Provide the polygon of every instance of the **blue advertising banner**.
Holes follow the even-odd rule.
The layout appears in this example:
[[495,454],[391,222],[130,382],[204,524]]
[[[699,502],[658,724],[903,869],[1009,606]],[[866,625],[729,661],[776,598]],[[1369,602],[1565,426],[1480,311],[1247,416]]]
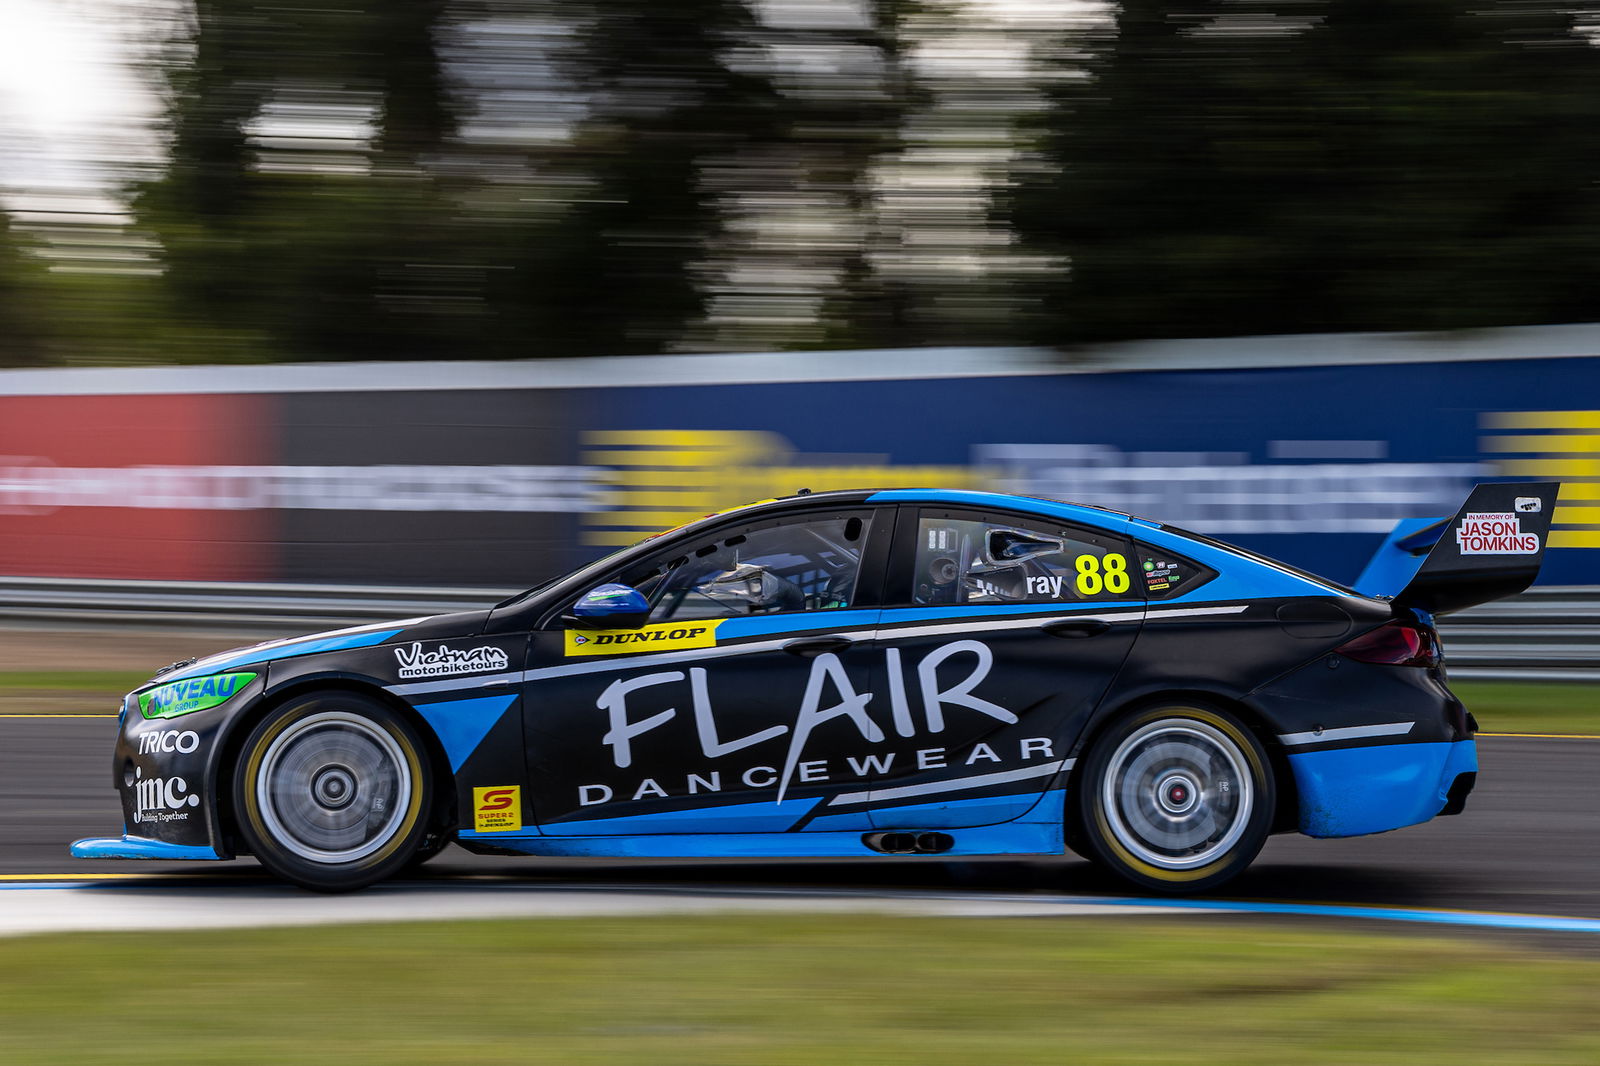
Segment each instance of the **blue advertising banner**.
[[585,432],[582,461],[611,484],[608,506],[583,518],[588,544],[617,544],[735,503],[811,488],[918,485],[988,488],[1112,507],[1227,539],[1340,580],[1351,581],[1400,518],[1452,515],[1476,481],[1510,478],[1564,481],[1541,583],[1588,584],[1597,580],[1600,542],[1600,411],[1575,409],[1585,399],[1600,408],[1600,358],[1577,359],[1188,371],[604,389],[588,396],[593,428]]

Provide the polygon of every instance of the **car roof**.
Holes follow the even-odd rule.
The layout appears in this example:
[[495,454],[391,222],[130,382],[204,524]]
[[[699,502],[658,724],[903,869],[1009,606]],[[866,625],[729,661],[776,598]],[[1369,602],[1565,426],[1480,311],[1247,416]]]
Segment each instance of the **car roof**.
[[943,489],[897,489],[875,492],[868,497],[869,502],[914,502],[1016,510],[1119,530],[1124,528],[1133,517],[1123,512],[1096,506],[1065,502],[1036,497],[975,490]]
[[1086,524],[1122,532],[1131,521],[1154,528],[1159,524],[1107,508],[1020,495],[976,490],[925,488],[906,488],[881,490],[838,490],[813,493],[809,492],[746,504],[711,514],[705,518],[721,518],[736,515],[753,515],[766,510],[787,510],[796,506],[869,503],[874,504],[902,503],[961,506],[983,509],[1004,509]]

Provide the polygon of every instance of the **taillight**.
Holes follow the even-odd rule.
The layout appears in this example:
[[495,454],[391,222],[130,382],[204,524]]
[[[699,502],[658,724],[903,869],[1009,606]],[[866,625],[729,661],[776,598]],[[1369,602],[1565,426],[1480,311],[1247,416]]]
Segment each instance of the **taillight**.
[[1440,654],[1437,639],[1431,629],[1412,623],[1393,621],[1353,639],[1335,650],[1340,654],[1353,660],[1374,664],[1429,667],[1438,665]]

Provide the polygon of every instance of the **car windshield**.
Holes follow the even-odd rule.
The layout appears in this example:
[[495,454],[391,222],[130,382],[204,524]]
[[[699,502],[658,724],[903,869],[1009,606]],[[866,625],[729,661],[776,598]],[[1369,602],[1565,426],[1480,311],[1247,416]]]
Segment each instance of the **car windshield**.
[[575,576],[591,569],[601,567],[655,537],[646,537],[632,544],[616,549],[597,559],[585,564],[575,571],[558,574],[535,586],[512,595],[494,605],[496,611],[516,604],[535,594],[543,591],[570,577]]

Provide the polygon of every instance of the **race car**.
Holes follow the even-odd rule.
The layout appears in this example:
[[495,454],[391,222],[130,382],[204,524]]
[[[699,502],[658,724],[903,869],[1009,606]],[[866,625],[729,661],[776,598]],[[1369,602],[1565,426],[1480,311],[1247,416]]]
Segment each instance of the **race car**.
[[1433,615],[1522,591],[1537,577],[1556,495],[1554,483],[1480,484],[1454,518],[1401,522],[1352,589],[1198,534],[1110,510],[1003,494],[929,490],[809,492],[719,513],[628,548],[489,608],[279,640],[168,667],[124,699],[112,772],[124,811],[124,835],[73,843],[78,858],[217,860],[251,853],[272,873],[311,890],[350,891],[403,871],[454,842],[473,852],[554,856],[761,858],[1058,855],[1070,848],[1142,889],[1176,893],[1215,888],[1244,871],[1274,831],[1336,838],[1391,830],[1461,811],[1476,779],[1475,721],[1447,686]]

